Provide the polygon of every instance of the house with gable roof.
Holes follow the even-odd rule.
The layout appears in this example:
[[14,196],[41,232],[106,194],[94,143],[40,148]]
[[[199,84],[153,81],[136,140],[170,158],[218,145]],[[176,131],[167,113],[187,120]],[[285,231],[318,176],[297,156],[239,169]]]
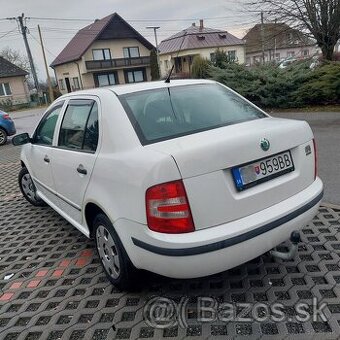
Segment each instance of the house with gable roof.
[[59,88],[62,94],[82,89],[85,89],[111,85],[147,81],[151,80],[150,59],[150,53],[154,46],[139,33],[120,16],[116,13],[112,14],[99,20],[97,20],[77,32],[77,33],[56,58],[50,66],[54,69]]
[[189,27],[162,41],[159,46],[161,76],[164,77],[168,74],[173,65],[175,66],[174,71],[175,74],[190,75],[192,63],[195,56],[198,55],[209,60],[213,60],[216,49],[226,52],[230,60],[240,63],[245,63],[245,42],[226,31],[205,27],[202,18],[198,27],[194,22],[190,27]]
[[28,88],[27,83],[27,78],[28,72],[15,65],[6,59],[0,56],[0,105],[10,106],[15,105],[26,104],[30,102],[30,97]]
[[248,66],[253,65],[270,62],[279,62],[288,58],[297,59],[302,59],[309,58],[317,54],[319,49],[318,48],[315,41],[307,36],[302,32],[289,26],[285,23],[264,23],[263,25],[257,24],[251,28],[243,38],[246,43],[246,62]]

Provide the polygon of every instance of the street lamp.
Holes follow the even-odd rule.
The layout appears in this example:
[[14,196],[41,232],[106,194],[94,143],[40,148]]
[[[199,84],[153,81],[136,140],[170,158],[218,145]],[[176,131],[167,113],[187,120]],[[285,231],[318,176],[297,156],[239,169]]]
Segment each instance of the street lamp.
[[156,47],[157,63],[158,68],[160,71],[160,67],[159,54],[158,44],[157,35],[157,29],[161,28],[158,26],[147,26],[146,29],[153,29],[154,33]]

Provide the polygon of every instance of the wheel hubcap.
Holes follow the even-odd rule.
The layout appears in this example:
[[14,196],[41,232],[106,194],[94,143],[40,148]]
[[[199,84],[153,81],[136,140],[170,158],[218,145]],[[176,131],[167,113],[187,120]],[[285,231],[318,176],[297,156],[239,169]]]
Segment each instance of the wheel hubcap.
[[0,144],[3,144],[5,140],[5,136],[3,132],[3,131],[0,130]]
[[97,229],[96,233],[97,245],[98,252],[100,256],[102,262],[107,272],[111,277],[115,279],[119,276],[120,272],[120,268],[119,257],[117,247],[111,235],[104,225],[100,225]]
[[36,191],[32,180],[30,175],[29,174],[25,174],[22,178],[21,182],[22,188],[26,196],[30,198],[31,200],[35,200],[37,199],[36,195]]

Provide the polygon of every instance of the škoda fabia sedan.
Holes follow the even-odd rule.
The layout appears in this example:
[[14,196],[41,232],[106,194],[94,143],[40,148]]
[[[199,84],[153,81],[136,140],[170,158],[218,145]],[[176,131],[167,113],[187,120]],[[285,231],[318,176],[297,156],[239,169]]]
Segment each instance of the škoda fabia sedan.
[[32,136],[22,134],[15,137],[13,143],[22,147],[19,183],[23,194],[29,202],[35,205],[49,205],[84,234],[95,239],[97,250],[106,273],[112,283],[122,288],[129,288],[139,268],[174,278],[195,278],[221,272],[257,257],[288,239],[311,220],[316,213],[323,194],[323,185],[316,172],[316,154],[313,134],[307,122],[273,118],[230,89],[216,82],[203,80],[178,80],[169,82],[153,82],[117,86],[70,93],[59,98],[49,107]]

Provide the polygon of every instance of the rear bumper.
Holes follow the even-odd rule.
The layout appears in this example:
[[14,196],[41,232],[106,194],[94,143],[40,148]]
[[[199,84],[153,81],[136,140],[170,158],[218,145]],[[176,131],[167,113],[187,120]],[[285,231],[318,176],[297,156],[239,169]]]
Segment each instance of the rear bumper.
[[123,220],[118,220],[115,226],[131,260],[137,268],[145,269],[166,276],[178,278],[191,278],[209,275],[226,270],[248,261],[262,254],[288,239],[292,231],[300,229],[305,225],[316,215],[323,193],[323,184],[318,177],[309,187],[288,199],[257,213],[232,222],[186,234],[172,235],[152,232],[146,226]]

